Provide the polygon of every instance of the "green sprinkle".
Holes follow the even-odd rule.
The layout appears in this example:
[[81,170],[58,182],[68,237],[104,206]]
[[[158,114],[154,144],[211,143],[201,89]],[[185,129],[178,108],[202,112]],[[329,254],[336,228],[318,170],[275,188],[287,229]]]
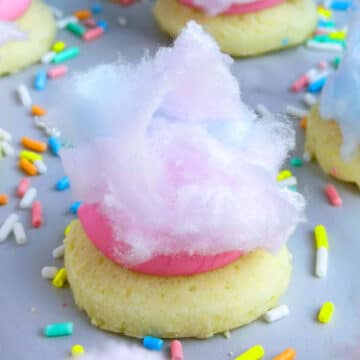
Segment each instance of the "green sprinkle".
[[68,322],[66,323],[58,323],[47,325],[44,329],[44,335],[47,337],[55,337],[71,335],[73,332],[73,324],[72,322]]
[[77,47],[70,47],[72,48],[68,48],[63,51],[59,53],[53,58],[52,62],[57,64],[60,63],[64,62],[68,60],[78,56],[80,52],[80,49]]
[[291,166],[298,167],[304,166],[303,165],[303,159],[299,157],[294,157],[292,158],[291,158],[290,162]]
[[334,58],[333,61],[333,66],[336,68],[338,68],[339,64],[340,66],[341,61],[341,57],[339,56],[338,56]]
[[330,38],[328,34],[319,34],[321,35],[317,35],[312,39],[315,41],[323,43],[334,43],[342,45],[344,47],[346,46],[346,42],[344,40],[334,39]]
[[82,25],[75,23],[68,23],[65,28],[74,34],[80,37],[82,37],[86,31],[84,27]]

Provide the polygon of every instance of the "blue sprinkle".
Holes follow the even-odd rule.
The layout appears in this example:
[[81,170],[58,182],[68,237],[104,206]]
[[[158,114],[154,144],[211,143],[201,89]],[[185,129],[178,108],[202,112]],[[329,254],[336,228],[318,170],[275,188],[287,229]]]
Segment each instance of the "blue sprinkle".
[[320,91],[321,91],[327,80],[327,78],[325,75],[324,77],[310,84],[309,85],[307,89],[310,93],[316,93]]
[[91,11],[94,15],[98,14],[102,12],[102,9],[101,5],[97,4],[96,4],[91,7]]
[[63,191],[69,188],[70,188],[70,182],[68,177],[66,176],[62,178],[56,183],[56,190],[61,191]]
[[158,351],[162,350],[162,349],[164,342],[162,339],[150,336],[145,336],[143,340],[143,344],[145,348],[152,350],[156,350]]
[[71,213],[75,214],[76,216],[78,212],[78,210],[80,207],[82,203],[81,201],[77,201],[73,203],[72,203],[69,209]]
[[48,140],[48,145],[53,154],[57,156],[59,155],[59,152],[62,146],[61,143],[58,138],[54,137],[50,137]]
[[353,7],[353,3],[352,1],[340,0],[336,0],[331,3],[330,8],[331,9],[337,11],[335,10],[342,11],[346,11]]
[[45,89],[47,81],[47,74],[45,70],[41,70],[36,73],[36,74],[34,82],[34,86],[35,90],[41,91]]
[[319,20],[318,22],[318,26],[321,27],[327,27],[334,28],[335,26],[334,22],[333,21]]
[[99,20],[101,21],[97,21],[97,25],[100,27],[102,27],[105,32],[108,30],[108,26],[107,22],[103,21],[105,20]]
[[285,46],[289,45],[289,39],[287,38],[283,38],[281,42],[282,45]]

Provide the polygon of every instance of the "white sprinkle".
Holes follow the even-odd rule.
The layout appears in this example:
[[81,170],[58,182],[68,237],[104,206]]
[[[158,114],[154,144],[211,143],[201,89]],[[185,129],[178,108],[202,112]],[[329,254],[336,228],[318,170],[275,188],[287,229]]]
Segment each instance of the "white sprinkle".
[[272,115],[271,113],[266,106],[262,104],[258,104],[256,107],[256,112],[262,117],[269,118],[267,117],[272,117]]
[[51,63],[52,59],[55,57],[56,53],[57,52],[51,51],[45,54],[41,57],[41,63],[43,64],[47,64]]
[[55,276],[58,271],[58,268],[54,266],[46,266],[42,268],[41,273],[41,274],[44,279],[48,279],[52,280]]
[[37,195],[37,191],[36,188],[32,187],[30,188],[29,188],[23,197],[20,202],[20,208],[24,209],[25,208],[30,208]]
[[58,137],[61,136],[61,132],[60,130],[56,128],[52,128],[46,127],[45,130],[46,135],[54,137]]
[[0,229],[0,242],[1,242],[5,241],[11,232],[12,232],[14,225],[18,220],[18,215],[15,213],[11,213],[6,219]]
[[230,339],[231,337],[231,332],[228,330],[224,332],[223,335],[226,339]]
[[43,121],[39,119],[41,118],[36,117],[38,118],[34,118],[34,122],[37,127],[41,129],[46,129],[47,127],[46,123]]
[[304,152],[302,157],[305,162],[307,163],[311,162],[312,158],[312,154],[308,152]]
[[40,174],[45,174],[47,172],[47,168],[45,164],[42,160],[36,160],[35,159],[34,164]]
[[311,107],[315,104],[317,103],[317,98],[313,95],[309,93],[305,93],[303,99],[304,103],[308,106]]
[[292,176],[290,177],[283,179],[285,180],[278,181],[279,186],[283,187],[287,187],[297,185],[297,181],[296,177]]
[[64,257],[65,249],[65,245],[63,244],[59,246],[52,251],[52,254],[53,258],[57,259],[60,258]]
[[288,105],[285,107],[285,111],[287,115],[292,116],[297,118],[301,118],[308,115],[308,111],[296,107],[294,106]]
[[49,6],[50,9],[54,16],[58,19],[63,17],[63,12],[59,9],[58,8],[53,6]]
[[17,93],[19,97],[21,104],[26,107],[30,107],[32,104],[32,99],[28,89],[27,88],[24,84],[21,84],[16,90]]
[[309,81],[315,76],[319,73],[319,70],[314,68],[312,68],[308,70],[305,75],[308,79]]
[[327,70],[322,71],[318,72],[313,76],[309,77],[309,84],[313,84],[311,83],[316,82],[323,78],[328,77],[329,73]]
[[316,50],[325,51],[330,51],[341,52],[343,51],[343,47],[341,44],[324,42],[319,42],[312,40],[310,40],[306,42],[306,46],[309,48]]
[[5,130],[1,128],[0,129],[0,140],[3,140],[8,142],[12,141],[12,137],[10,133]]
[[69,16],[58,20],[57,22],[57,26],[59,29],[63,29],[64,28],[70,23],[78,23],[78,18],[74,16]]
[[118,24],[122,26],[126,26],[127,24],[127,19],[125,17],[121,16],[120,15],[117,19]]
[[317,277],[322,278],[326,277],[327,273],[328,261],[328,249],[322,246],[317,249],[316,258],[316,266],[315,273]]
[[269,323],[280,320],[289,315],[289,309],[287,305],[286,304],[282,304],[284,305],[281,305],[268,311],[264,316],[265,321]]
[[4,155],[9,156],[13,156],[15,152],[14,148],[8,142],[4,141],[0,141],[0,148],[4,154]]
[[13,229],[15,240],[18,245],[23,245],[27,243],[27,237],[23,226],[21,222],[16,222],[14,225]]

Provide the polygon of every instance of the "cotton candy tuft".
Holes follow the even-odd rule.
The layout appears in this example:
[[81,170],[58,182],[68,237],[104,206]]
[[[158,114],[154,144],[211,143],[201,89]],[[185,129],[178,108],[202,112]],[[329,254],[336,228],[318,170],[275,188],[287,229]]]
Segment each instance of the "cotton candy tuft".
[[64,148],[60,154],[75,197],[89,204],[98,204],[109,222],[118,241],[127,245],[129,250],[119,255],[123,264],[140,263],[158,255],[175,255],[180,253],[210,255],[233,250],[250,251],[260,247],[274,252],[284,245],[299,221],[303,220],[304,198],[298,193],[279,187],[275,179],[280,168],[295,143],[294,131],[287,122],[275,117],[260,118],[241,101],[238,81],[231,73],[232,58],[221,53],[216,42],[196,23],[190,21],[172,47],[160,49],[153,58],[145,58],[136,65],[119,63],[97,67],[84,74],[79,74],[66,85],[68,103],[63,105],[56,117],[56,124],[62,131],[67,141],[76,144],[76,148]]
[[0,21],[0,46],[12,41],[24,40],[28,38],[27,34],[19,29],[16,23],[12,22],[4,21]]

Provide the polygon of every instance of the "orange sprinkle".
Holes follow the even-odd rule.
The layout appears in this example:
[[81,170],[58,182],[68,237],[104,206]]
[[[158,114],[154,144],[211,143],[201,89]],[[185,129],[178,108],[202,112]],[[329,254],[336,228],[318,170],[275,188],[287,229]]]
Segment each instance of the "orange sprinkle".
[[38,174],[38,171],[35,165],[34,165],[28,160],[24,158],[21,158],[19,161],[19,166],[27,175],[34,176]]
[[291,360],[295,359],[296,353],[295,349],[289,348],[287,349],[278,355],[272,358],[274,359],[271,360]]
[[7,204],[9,199],[8,196],[9,195],[4,194],[0,194],[0,205],[5,205]]
[[46,115],[46,110],[40,106],[36,105],[33,105],[31,109],[31,112],[33,116],[38,116],[38,117]]
[[92,13],[91,11],[86,9],[81,9],[83,10],[79,10],[75,12],[74,11],[74,16],[78,18],[80,20],[84,20],[88,19],[92,17]]
[[306,129],[307,125],[307,117],[305,116],[301,119],[300,123],[300,127],[303,129]]
[[27,137],[23,137],[21,140],[22,145],[28,149],[38,152],[45,152],[47,149],[47,144],[44,142],[38,141]]

